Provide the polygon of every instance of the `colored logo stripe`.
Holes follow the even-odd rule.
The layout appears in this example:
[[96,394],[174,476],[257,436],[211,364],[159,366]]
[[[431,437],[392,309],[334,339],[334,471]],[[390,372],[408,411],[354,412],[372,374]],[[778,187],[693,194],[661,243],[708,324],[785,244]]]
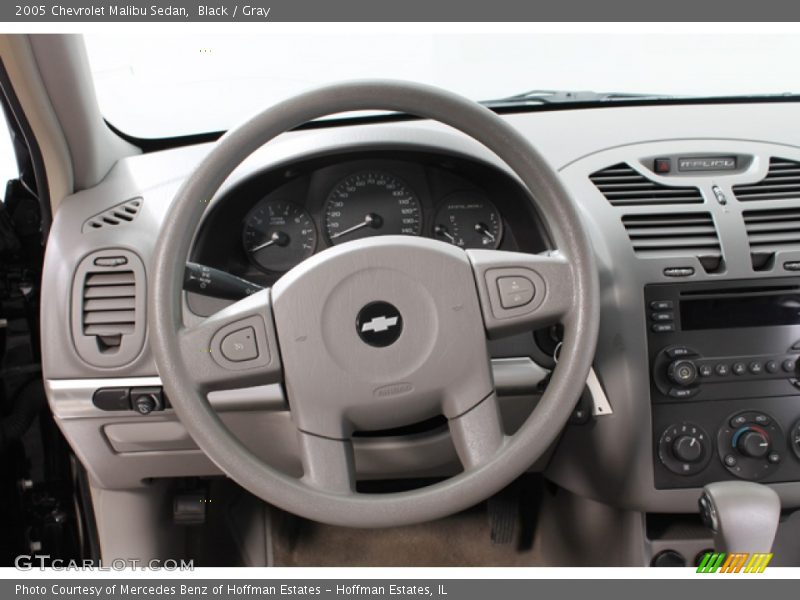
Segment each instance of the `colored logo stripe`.
[[704,555],[697,569],[696,573],[737,573],[741,572],[748,573],[763,573],[773,557],[773,553],[756,553],[751,555],[747,553],[716,553],[709,552]]

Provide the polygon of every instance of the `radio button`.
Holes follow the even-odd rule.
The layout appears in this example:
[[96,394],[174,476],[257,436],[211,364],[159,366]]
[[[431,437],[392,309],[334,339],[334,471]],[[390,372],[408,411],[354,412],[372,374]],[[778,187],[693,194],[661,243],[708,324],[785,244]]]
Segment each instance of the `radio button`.
[[761,363],[754,361],[749,364],[748,368],[750,372],[751,373],[755,375],[761,374],[763,371],[763,367]]
[[669,300],[659,300],[650,302],[650,307],[652,310],[659,311],[671,310],[675,307],[673,301]]
[[735,375],[739,376],[745,374],[747,369],[744,363],[740,362],[736,362],[738,363],[734,363],[732,367],[732,371]]
[[716,374],[719,376],[726,376],[730,373],[729,367],[727,364],[721,363],[716,365],[715,370]]
[[697,355],[696,352],[686,347],[674,347],[666,350],[666,355],[670,358],[680,358],[684,357]]
[[705,364],[698,366],[698,371],[700,376],[703,377],[708,377],[712,375],[713,374],[713,370],[711,366],[706,364]]
[[700,391],[699,388],[671,388],[668,393],[670,397],[678,399],[685,399],[690,398],[697,394]]
[[796,364],[794,360],[792,359],[787,359],[782,362],[782,367],[785,372],[794,372]]
[[651,326],[652,331],[656,333],[660,333],[673,332],[675,331],[675,327],[674,323],[656,323]]
[[651,314],[651,320],[657,322],[669,322],[674,321],[674,312],[655,312]]
[[777,362],[777,361],[772,360],[765,362],[765,368],[767,372],[773,374],[778,372],[780,367],[779,366]]

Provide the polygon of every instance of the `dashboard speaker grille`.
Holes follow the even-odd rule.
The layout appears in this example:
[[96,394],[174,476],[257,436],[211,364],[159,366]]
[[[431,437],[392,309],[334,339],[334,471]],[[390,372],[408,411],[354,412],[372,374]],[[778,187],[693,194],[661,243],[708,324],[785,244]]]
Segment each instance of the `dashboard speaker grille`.
[[135,198],[116,205],[106,210],[91,217],[85,221],[82,228],[82,232],[92,231],[124,224],[133,221],[138,214],[143,201],[142,198]]
[[800,162],[774,157],[770,159],[768,172],[765,178],[758,182],[753,184],[737,185],[733,187],[733,191],[738,200],[743,202],[750,201],[791,199],[800,200]]
[[716,272],[722,265],[722,254],[717,230],[711,215],[706,212],[691,212],[693,213],[653,214],[639,214],[622,216],[622,221],[636,255],[645,258],[670,258],[691,256],[697,258],[707,272]]
[[752,264],[755,270],[765,270],[771,268],[772,262],[776,252],[782,250],[800,250],[800,208],[750,210],[742,212],[748,239]]
[[669,204],[697,204],[705,202],[701,193],[697,187],[673,187],[654,182],[625,163],[619,163],[589,175],[590,179],[612,206],[662,205]]

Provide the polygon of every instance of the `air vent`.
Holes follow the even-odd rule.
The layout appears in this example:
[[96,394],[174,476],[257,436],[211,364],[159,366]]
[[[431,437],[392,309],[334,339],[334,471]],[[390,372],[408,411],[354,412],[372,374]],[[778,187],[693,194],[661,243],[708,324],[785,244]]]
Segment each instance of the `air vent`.
[[135,298],[136,286],[133,271],[105,272],[87,274],[84,285],[83,302],[83,333],[89,336],[98,336],[98,345],[106,349],[117,349],[120,345],[122,335],[133,333],[136,321],[135,306]]
[[800,208],[751,210],[742,212],[749,243],[752,265],[755,270],[766,270],[771,268],[776,251],[785,251],[800,250]]
[[109,249],[87,256],[80,264],[74,276],[72,299],[72,324],[73,336],[78,353],[87,362],[98,367],[110,367],[121,366],[128,363],[139,354],[143,346],[145,325],[145,289],[144,270],[141,260],[132,252],[120,249]]
[[701,192],[695,187],[676,187],[666,186],[652,181],[625,163],[619,163],[590,175],[590,179],[613,206],[661,205],[672,204],[698,204],[704,201]]
[[659,258],[696,257],[707,272],[716,272],[722,267],[722,254],[716,227],[710,214],[705,212],[625,215],[622,220],[636,255],[645,258]]
[[143,198],[135,198],[124,202],[91,217],[84,222],[82,232],[93,231],[109,227],[117,226],[128,223],[134,220],[138,214],[142,204]]
[[771,157],[767,176],[758,183],[734,186],[733,191],[738,200],[742,202],[764,200],[796,200],[800,199],[800,162]]

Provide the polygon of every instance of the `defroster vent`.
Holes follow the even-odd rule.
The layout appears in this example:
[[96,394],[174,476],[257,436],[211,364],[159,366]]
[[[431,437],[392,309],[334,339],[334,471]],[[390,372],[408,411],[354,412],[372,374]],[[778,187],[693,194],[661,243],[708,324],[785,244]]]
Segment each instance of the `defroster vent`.
[[626,163],[620,163],[591,174],[590,179],[606,198],[611,205],[621,207],[647,205],[692,204],[703,203],[704,199],[698,188],[694,187],[676,187],[663,185],[651,180],[634,169]]
[[716,272],[723,266],[722,253],[717,231],[712,216],[706,212],[692,212],[688,213],[639,214],[622,216],[622,221],[636,255],[645,258],[663,258],[696,257],[707,272]]

